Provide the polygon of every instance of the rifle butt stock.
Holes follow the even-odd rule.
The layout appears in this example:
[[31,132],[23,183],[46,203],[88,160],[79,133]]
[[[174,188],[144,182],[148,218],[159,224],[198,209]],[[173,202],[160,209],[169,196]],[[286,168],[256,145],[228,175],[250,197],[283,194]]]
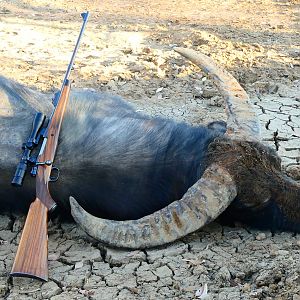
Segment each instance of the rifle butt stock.
[[37,197],[35,200],[30,206],[23,230],[17,252],[13,266],[10,275],[16,277],[26,277],[38,279],[45,281],[48,281],[48,236],[47,231],[48,213],[48,209]]

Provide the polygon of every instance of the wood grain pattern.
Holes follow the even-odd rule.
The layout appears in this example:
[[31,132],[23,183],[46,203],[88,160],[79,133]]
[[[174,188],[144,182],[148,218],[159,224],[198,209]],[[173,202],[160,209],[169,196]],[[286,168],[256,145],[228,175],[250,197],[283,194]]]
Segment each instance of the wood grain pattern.
[[28,213],[16,256],[11,273],[12,276],[30,277],[48,281],[48,246],[47,223],[48,208],[37,198],[31,205]]
[[[27,277],[39,279],[46,281],[48,280],[48,240],[47,227],[48,211],[54,208],[56,205],[49,192],[48,186],[49,178],[51,173],[52,165],[39,165],[36,180],[36,199],[30,206],[15,259],[12,270],[10,274],[12,276]],[[53,162],[57,147],[59,134],[66,106],[68,102],[70,89],[69,81],[67,81],[62,91],[60,99],[49,124],[46,144],[43,151],[39,155],[37,161],[42,162],[49,161]]]
[[[68,81],[67,84],[64,88],[60,99],[51,120],[51,123],[49,124],[48,131],[47,143],[43,152],[38,157],[37,162],[44,162],[48,160],[53,162],[58,142],[59,134],[65,111],[69,99],[70,85]],[[48,186],[49,178],[51,173],[52,165],[41,165],[38,167],[38,171],[36,179],[36,195],[48,208],[50,210],[56,205],[49,193]]]

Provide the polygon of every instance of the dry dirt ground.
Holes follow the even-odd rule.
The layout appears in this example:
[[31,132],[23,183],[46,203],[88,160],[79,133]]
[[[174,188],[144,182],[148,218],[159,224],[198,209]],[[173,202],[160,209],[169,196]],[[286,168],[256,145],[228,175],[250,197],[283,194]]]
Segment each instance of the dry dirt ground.
[[[288,174],[299,180],[300,148],[300,24],[300,2],[284,0],[188,0],[90,1],[0,0],[0,74],[49,93],[59,88],[81,24],[79,13],[88,8],[92,13],[77,58],[73,78],[77,87],[89,87],[122,95],[135,105],[137,109],[153,115],[159,115],[196,124],[224,118],[223,103],[211,81],[196,68],[174,53],[171,47],[175,45],[190,47],[208,54],[237,78],[249,94],[256,108],[261,124],[264,140],[279,151]],[[196,290],[206,283],[208,287],[208,299],[300,299],[300,234],[263,232],[240,226],[232,228],[213,223],[202,230],[164,248],[130,252],[111,249],[90,239],[74,224],[54,221],[49,225],[49,259],[50,279],[48,284],[22,278],[13,280],[8,277],[25,217],[1,215],[0,222],[0,298],[15,299],[196,299]]]

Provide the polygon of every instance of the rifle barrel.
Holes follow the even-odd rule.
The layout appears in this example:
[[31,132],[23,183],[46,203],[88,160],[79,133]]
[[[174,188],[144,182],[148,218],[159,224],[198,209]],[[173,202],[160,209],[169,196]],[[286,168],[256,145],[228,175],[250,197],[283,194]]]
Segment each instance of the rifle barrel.
[[[55,108],[49,118],[49,125],[54,114],[56,109],[56,105],[59,103],[62,92],[68,81],[69,76],[72,69],[76,54],[79,47],[80,42],[88,20],[89,14],[88,10],[87,12],[81,14],[82,18],[83,18],[83,22],[77,41],[69,64],[63,81],[61,89],[58,95],[56,96],[55,94],[55,98],[54,102]],[[46,130],[45,129],[44,137],[46,138],[48,135],[48,126]]]
[[74,50],[69,64],[67,70],[62,84],[61,91],[62,92],[64,86],[69,77],[71,70],[73,66],[74,60],[78,50],[81,39],[82,36],[86,26],[89,17],[89,13],[88,11],[86,12],[81,14],[82,17],[84,21],[80,32],[76,43],[75,48]]

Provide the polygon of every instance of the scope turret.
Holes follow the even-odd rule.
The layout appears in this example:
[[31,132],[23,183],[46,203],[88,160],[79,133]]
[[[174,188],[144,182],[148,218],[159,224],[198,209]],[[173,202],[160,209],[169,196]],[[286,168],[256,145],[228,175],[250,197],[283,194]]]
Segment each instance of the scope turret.
[[41,127],[42,127],[45,120],[46,116],[40,112],[37,112],[34,118],[32,125],[32,129],[29,137],[26,143],[26,147],[29,149],[33,149],[34,146],[38,144],[39,140],[38,135],[38,133]]

